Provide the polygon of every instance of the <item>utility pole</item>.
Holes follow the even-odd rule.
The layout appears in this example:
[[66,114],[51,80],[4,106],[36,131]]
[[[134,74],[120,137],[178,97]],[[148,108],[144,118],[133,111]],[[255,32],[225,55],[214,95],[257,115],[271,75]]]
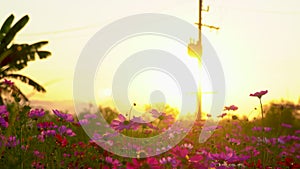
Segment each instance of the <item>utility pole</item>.
[[[192,39],[191,38],[190,43],[188,46],[188,54],[192,57],[196,58],[198,61],[199,70],[201,71],[202,65],[202,50],[203,52],[202,43],[202,30],[201,32],[202,26],[204,26],[213,29],[219,30],[219,27],[212,26],[210,25],[202,24],[202,11],[209,12],[209,7],[208,5],[206,9],[203,9],[203,0],[199,0],[199,18],[198,23],[196,23],[198,26],[198,39],[196,42]],[[200,81],[198,85],[197,97],[198,111],[198,119],[196,120],[201,120],[202,118],[202,97],[201,80],[201,76],[200,77],[199,79]],[[201,74],[200,72],[200,76]]]

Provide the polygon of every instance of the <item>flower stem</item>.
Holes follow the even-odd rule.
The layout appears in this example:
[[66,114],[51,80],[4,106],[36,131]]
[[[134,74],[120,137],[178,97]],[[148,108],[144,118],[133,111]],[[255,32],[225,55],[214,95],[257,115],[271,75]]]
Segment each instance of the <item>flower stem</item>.
[[262,166],[264,169],[265,158],[266,160],[265,156],[266,154],[263,148],[265,147],[265,143],[264,140],[265,142],[264,135],[264,131],[265,133],[264,128],[264,115],[262,103],[261,98],[259,98],[261,110],[261,114],[262,118],[261,120],[262,128],[262,144],[261,142],[262,150]]
[[259,99],[260,101],[261,112],[262,120],[262,128],[264,125],[264,117],[263,113],[264,115],[263,108],[261,98]]

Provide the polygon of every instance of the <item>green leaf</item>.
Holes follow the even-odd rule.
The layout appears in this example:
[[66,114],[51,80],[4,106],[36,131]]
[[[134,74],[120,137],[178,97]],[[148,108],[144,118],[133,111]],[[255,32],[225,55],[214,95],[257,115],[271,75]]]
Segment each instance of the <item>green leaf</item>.
[[1,53],[0,54],[0,65],[2,65],[2,61],[11,54],[14,52],[12,51],[14,50],[10,49],[5,51]]
[[1,42],[4,36],[5,38],[5,36],[11,27],[11,25],[14,19],[14,16],[12,15],[10,15],[3,24],[0,30],[0,40]]
[[12,13],[5,21],[2,26],[0,32],[3,33],[7,33],[11,27],[11,25],[14,19],[14,15]]
[[27,77],[23,75],[17,74],[8,74],[4,77],[17,79],[21,81],[22,81],[22,82],[27,84],[33,87],[33,88],[39,92],[46,92],[46,90],[39,84],[28,77]]
[[42,59],[46,58],[51,55],[51,52],[47,51],[37,51],[38,56],[39,54],[40,59]]
[[41,41],[36,43],[35,43],[31,45],[30,46],[36,49],[40,48],[45,45],[48,44],[48,41]]
[[22,18],[10,29],[9,30],[3,39],[1,40],[0,45],[0,53],[2,53],[4,51],[14,38],[17,33],[26,25],[29,20],[29,16],[27,15],[26,15]]

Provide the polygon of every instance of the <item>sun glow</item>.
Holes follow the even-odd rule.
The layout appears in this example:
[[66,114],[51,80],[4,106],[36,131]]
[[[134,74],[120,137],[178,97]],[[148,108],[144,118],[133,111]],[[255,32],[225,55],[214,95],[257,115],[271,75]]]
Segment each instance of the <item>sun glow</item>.
[[[99,65],[95,80],[95,91],[99,91],[95,98],[98,103],[107,103],[109,101],[121,112],[128,112],[133,103],[137,103],[133,110],[140,113],[145,112],[146,105],[158,103],[164,103],[181,111],[182,95],[186,95],[189,100],[189,109],[184,113],[191,113],[196,112],[197,108],[196,95],[197,97],[197,91],[190,91],[187,93],[182,93],[179,82],[177,80],[168,70],[162,70],[159,68],[150,68],[136,73],[130,80],[130,84],[113,84],[113,79],[118,68],[124,61],[136,52],[151,49],[159,49],[170,53],[174,55],[174,59],[179,59],[189,70],[195,81],[196,85],[198,85],[201,77],[202,85],[202,91],[204,91],[202,104],[205,112],[210,110],[211,97],[212,97],[210,92],[205,92],[211,90],[209,76],[203,66],[201,76],[197,59],[190,57],[188,54],[187,44],[183,44],[173,39],[155,35],[144,35],[142,36],[137,36],[129,38],[118,44],[108,52],[105,58]],[[112,96],[112,85],[124,86],[128,86],[124,92],[124,95],[127,95],[130,105],[125,105],[123,100],[119,100],[118,96]]]

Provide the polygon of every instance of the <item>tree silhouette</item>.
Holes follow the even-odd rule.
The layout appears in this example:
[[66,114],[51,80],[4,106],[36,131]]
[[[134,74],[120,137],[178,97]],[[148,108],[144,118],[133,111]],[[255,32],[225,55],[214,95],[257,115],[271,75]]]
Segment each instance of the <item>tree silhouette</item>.
[[[12,42],[18,32],[26,25],[29,20],[28,14],[23,17],[13,25],[14,16],[10,15],[5,21],[2,26],[0,32],[0,78],[1,82],[0,84],[1,88],[0,93],[0,105],[4,104],[3,99],[3,94],[9,89],[3,80],[7,78],[10,79],[16,79],[22,82],[31,86],[39,92],[46,92],[45,88],[30,78],[20,74],[14,73],[26,67],[28,62],[34,61],[36,56],[42,59],[46,58],[52,54],[48,51],[39,50],[40,48],[48,43],[48,41],[42,41],[32,44],[13,44]],[[11,89],[12,89],[16,92],[26,101],[28,100],[27,98],[21,91],[18,87],[14,85]]]

